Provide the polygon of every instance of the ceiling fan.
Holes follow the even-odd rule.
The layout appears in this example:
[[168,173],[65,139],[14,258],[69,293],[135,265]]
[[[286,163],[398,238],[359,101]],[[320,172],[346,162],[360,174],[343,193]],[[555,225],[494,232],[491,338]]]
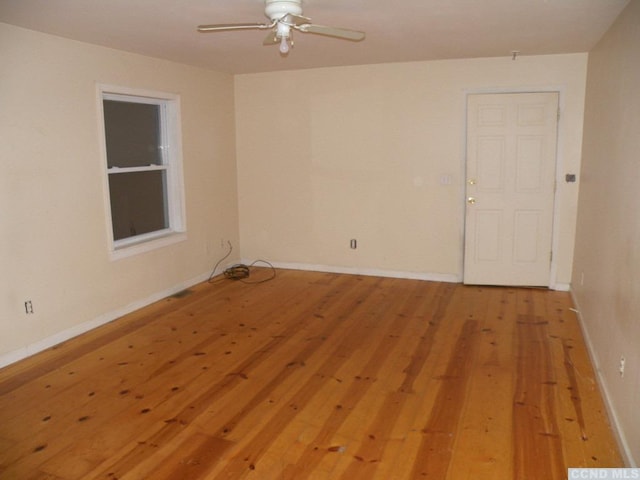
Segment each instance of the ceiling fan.
[[292,33],[295,30],[306,33],[311,33],[335,37],[358,42],[366,37],[364,32],[335,27],[312,24],[310,18],[302,16],[302,0],[265,0],[265,15],[270,19],[270,23],[220,24],[202,25],[198,26],[198,32],[208,32],[253,29],[266,29],[271,30],[263,42],[264,45],[272,45],[280,42],[280,52],[285,56],[289,51],[291,46],[293,46]]

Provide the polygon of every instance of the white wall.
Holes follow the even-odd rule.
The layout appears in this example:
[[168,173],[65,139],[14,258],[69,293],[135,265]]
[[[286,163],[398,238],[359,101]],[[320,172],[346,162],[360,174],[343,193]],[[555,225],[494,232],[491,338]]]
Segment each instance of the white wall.
[[[640,2],[632,1],[599,43],[589,54],[584,131],[582,184],[580,193],[573,280],[572,287],[591,346],[595,361],[625,447],[629,463],[635,465],[640,458],[640,416],[637,409],[640,401],[640,203],[638,193],[640,186],[640,40]],[[618,371],[622,355],[626,359],[624,377]]]
[[[0,23],[0,273],[0,366],[41,348],[206,277],[216,261],[224,252],[219,243],[224,238],[238,245],[233,88],[232,76],[76,42]],[[188,240],[145,254],[116,261],[109,261],[105,212],[96,84],[101,83],[175,93],[181,96],[184,168]],[[31,299],[35,313],[26,315],[23,301]]]
[[[466,94],[470,92],[560,90],[563,113],[560,120],[559,177],[564,178],[564,173],[579,173],[587,54],[566,55],[492,58],[375,65],[240,75],[235,79],[238,170],[242,257],[249,259],[264,258],[283,265],[392,274],[459,281],[462,274],[464,195],[465,117]],[[555,253],[555,284],[570,284],[578,185],[559,182]],[[358,239],[358,250],[349,249],[349,240]],[[451,178],[451,185],[441,185],[441,177]]]

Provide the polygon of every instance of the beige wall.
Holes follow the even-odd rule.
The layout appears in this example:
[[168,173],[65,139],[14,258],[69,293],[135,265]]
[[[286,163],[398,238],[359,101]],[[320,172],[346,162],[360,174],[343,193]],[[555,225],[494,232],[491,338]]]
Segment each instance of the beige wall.
[[[85,44],[6,25],[0,24],[0,224],[0,364],[7,363],[42,347],[110,319],[123,312],[203,278],[222,254],[221,239],[228,239],[238,246],[233,87],[231,76]],[[186,195],[187,240],[159,250],[116,261],[109,261],[104,202],[104,190],[97,113],[97,82],[174,93],[181,95],[184,171]],[[24,300],[31,299],[35,313],[25,315]]]
[[[285,265],[412,276],[448,280],[460,280],[462,273],[464,198],[465,114],[466,93],[473,92],[560,90],[563,114],[560,120],[559,177],[567,173],[579,173],[587,54],[547,56],[458,60],[349,67],[241,75],[235,79],[239,196],[242,256],[248,259],[263,258]],[[551,284],[570,284],[578,184],[560,183],[558,193],[554,277]],[[358,250],[349,249],[349,240],[358,239]]]
[[[637,409],[640,401],[640,203],[638,194],[640,180],[640,2],[632,1],[610,30],[589,55],[584,132],[582,183],[580,193],[573,280],[572,287],[592,348],[597,367],[621,432],[630,464],[640,460],[640,416]],[[624,378],[618,372],[622,355],[626,360]]]

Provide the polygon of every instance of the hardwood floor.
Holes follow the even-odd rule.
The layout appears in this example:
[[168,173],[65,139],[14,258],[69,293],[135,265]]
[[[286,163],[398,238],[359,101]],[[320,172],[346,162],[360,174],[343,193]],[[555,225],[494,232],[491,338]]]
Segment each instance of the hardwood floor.
[[[230,280],[204,283],[0,371],[0,479],[345,479],[565,479],[568,467],[603,467],[622,466],[568,293],[531,289],[479,287],[399,279],[280,270],[273,281],[252,285]],[[249,279],[256,280],[267,271],[259,271]]]

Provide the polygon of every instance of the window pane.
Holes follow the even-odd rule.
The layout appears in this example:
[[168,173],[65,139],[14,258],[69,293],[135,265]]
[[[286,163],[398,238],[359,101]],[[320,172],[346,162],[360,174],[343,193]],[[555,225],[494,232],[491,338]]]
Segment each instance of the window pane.
[[166,201],[166,172],[162,170],[155,171],[111,174],[109,176],[109,187],[114,240],[118,240],[164,229],[169,227]]
[[160,118],[160,105],[128,102],[109,100],[103,100],[104,111],[105,131],[108,167],[132,167],[162,164]]

